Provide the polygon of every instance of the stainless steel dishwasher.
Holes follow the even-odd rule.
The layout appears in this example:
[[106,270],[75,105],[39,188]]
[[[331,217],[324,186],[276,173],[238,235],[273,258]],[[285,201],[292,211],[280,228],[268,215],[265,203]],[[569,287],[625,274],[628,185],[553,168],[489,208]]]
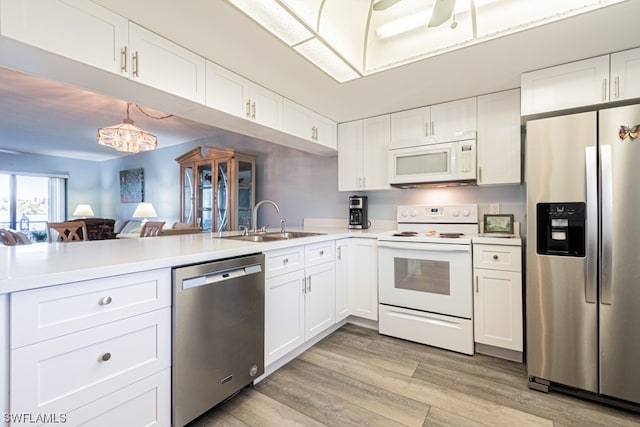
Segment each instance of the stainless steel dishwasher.
[[249,384],[264,371],[264,255],[258,254],[173,269],[172,406],[172,426],[183,426]]

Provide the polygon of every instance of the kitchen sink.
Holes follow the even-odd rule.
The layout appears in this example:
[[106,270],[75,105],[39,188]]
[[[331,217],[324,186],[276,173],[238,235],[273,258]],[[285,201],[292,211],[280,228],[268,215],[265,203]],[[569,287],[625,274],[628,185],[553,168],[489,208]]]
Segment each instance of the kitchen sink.
[[226,236],[222,238],[254,242],[264,242],[284,240],[306,237],[321,235],[326,233],[298,232],[270,232],[268,233],[253,233],[245,235]]

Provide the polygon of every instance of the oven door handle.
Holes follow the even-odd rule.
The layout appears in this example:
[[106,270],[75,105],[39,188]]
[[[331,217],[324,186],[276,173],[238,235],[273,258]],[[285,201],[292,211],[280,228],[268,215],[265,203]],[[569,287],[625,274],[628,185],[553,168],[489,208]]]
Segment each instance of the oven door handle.
[[431,243],[409,242],[383,241],[378,240],[378,247],[397,249],[417,250],[424,251],[453,252],[471,252],[471,245],[457,244],[437,244]]

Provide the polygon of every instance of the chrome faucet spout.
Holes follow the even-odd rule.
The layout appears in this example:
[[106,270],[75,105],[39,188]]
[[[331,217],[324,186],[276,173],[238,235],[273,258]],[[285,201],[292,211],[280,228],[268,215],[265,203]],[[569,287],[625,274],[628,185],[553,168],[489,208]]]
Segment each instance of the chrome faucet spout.
[[257,216],[259,207],[263,205],[264,204],[271,204],[279,214],[280,211],[278,206],[274,201],[268,200],[262,200],[255,205],[252,211],[252,216],[251,220],[253,228],[253,233],[256,233],[258,231],[257,222]]

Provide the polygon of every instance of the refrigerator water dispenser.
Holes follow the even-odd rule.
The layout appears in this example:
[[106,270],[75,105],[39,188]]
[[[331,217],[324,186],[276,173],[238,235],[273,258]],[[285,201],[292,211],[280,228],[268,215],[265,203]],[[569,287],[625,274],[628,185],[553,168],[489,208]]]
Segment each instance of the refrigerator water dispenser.
[[585,203],[537,203],[537,254],[549,255],[585,257],[585,233],[586,207]]

